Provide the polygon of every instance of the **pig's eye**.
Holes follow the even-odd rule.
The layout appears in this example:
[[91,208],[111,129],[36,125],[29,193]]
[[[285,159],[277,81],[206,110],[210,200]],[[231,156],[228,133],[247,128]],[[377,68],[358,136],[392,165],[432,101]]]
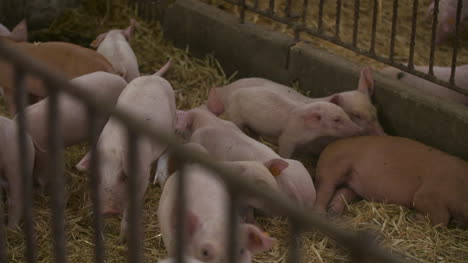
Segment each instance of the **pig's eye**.
[[361,120],[362,118],[362,116],[361,115],[355,114],[353,117],[358,120]]
[[121,180],[125,182],[127,178],[126,173],[122,172],[121,171],[120,178]]
[[205,245],[201,250],[201,257],[203,260],[204,261],[208,261],[212,259],[213,257],[213,250],[211,246],[209,245]]
[[342,122],[341,121],[341,119],[338,118],[333,121],[336,123]]

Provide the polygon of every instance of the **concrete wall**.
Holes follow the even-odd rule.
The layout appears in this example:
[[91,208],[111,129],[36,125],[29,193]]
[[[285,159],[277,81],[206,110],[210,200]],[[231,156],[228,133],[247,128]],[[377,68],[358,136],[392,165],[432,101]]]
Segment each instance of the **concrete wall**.
[[[304,44],[297,44],[288,36],[267,30],[260,25],[240,24],[239,19],[215,7],[204,4],[197,0],[178,0],[165,11],[162,21],[166,36],[174,41],[175,45],[181,47],[190,46],[190,50],[199,55],[214,53],[228,75],[238,70],[238,77],[256,76],[265,77],[287,85],[292,81],[298,81],[301,88],[309,89],[312,96],[324,96],[340,91],[356,89],[361,66],[347,61],[340,57]],[[424,94],[418,94],[409,87],[375,73],[376,89],[373,99],[379,111],[379,117],[384,128],[389,134],[407,137],[417,140],[468,160],[468,141],[465,137],[468,133],[468,110],[463,105],[453,105]]]

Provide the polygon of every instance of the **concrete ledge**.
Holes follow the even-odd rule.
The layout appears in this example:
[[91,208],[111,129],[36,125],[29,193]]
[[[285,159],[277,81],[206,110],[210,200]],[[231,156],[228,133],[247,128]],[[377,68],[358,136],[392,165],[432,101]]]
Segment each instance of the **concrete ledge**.
[[[345,90],[351,90],[357,87],[361,67],[338,56],[305,44],[295,44],[292,38],[277,32],[270,32],[260,25],[240,24],[238,18],[214,7],[195,0],[177,0],[166,12],[162,23],[167,37],[173,40],[178,47],[189,46],[193,53],[200,55],[213,52],[228,75],[239,70],[237,77],[246,77],[250,76],[263,77],[288,85],[292,80],[297,80],[302,89],[310,90],[310,96],[322,96]],[[468,160],[468,140],[464,138],[468,133],[468,109],[462,105],[454,105],[428,95],[418,93],[413,89],[374,72],[376,83],[374,101],[379,111],[379,118],[386,131],[390,134],[414,139]]]
[[223,11],[195,0],[182,0],[176,2],[165,11],[163,24],[165,35],[174,41],[176,46],[181,47],[189,46],[191,51],[199,55],[207,53],[214,53],[228,75],[238,71],[238,77],[252,76],[267,77],[279,82],[286,82],[288,78],[287,64],[289,47],[294,43],[289,37],[279,33],[271,33],[251,24],[240,24],[239,19]]

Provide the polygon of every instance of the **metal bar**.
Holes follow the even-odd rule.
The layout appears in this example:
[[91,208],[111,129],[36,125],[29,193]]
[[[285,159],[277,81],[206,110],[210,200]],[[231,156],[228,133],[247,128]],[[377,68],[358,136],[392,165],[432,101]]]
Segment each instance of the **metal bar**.
[[139,197],[140,195],[138,192],[139,176],[140,170],[139,172],[138,161],[140,156],[138,156],[138,136],[133,129],[127,128],[128,150],[127,160],[128,158],[127,177],[128,196],[129,200],[128,211],[124,211],[124,221],[128,215],[128,239],[127,239],[129,255],[128,262],[135,263],[139,263],[143,262],[143,240],[141,222],[142,203]]
[[254,8],[257,8],[255,9],[259,8],[259,0],[255,0],[254,3]]
[[186,186],[186,168],[185,163],[186,162],[182,161],[182,166],[178,173],[177,188],[177,197],[175,206],[176,206],[177,219],[176,242],[176,263],[185,263],[184,253],[185,255],[185,240],[186,236],[185,234],[187,230],[186,219],[187,209]]
[[[294,29],[298,32],[304,32],[350,50],[373,59],[377,61],[394,67],[434,83],[440,85],[457,92],[468,96],[468,91],[457,86],[453,85],[447,81],[440,80],[434,77],[416,70],[410,69],[406,66],[402,64],[381,56],[375,54],[371,54],[366,50],[362,49],[351,44],[334,37],[321,34],[317,33],[316,30],[309,28],[305,25],[296,24]],[[267,12],[260,10],[252,8],[247,7],[247,10],[257,13],[264,16],[267,16],[271,19],[278,22],[287,24],[290,22],[289,20],[277,15],[272,15]],[[234,4],[237,3],[230,0],[224,0],[227,2]]]
[[319,2],[319,6],[318,23],[318,29],[317,29],[319,33],[322,33],[323,31],[323,14],[324,0],[320,0]]
[[238,208],[239,210],[238,203],[238,196],[236,192],[231,190],[230,193],[230,200],[228,205],[229,209],[228,214],[228,222],[227,226],[228,230],[228,242],[229,252],[228,256],[229,260],[228,263],[237,263],[239,256],[238,250],[239,252],[239,245],[238,241],[239,235],[238,236],[239,230],[239,219]]
[[414,0],[413,4],[413,8],[412,27],[411,32],[410,47],[410,51],[408,64],[408,68],[410,69],[414,69],[414,52],[415,46],[416,28],[417,20],[418,4],[418,0]]
[[378,0],[374,0],[373,16],[372,21],[372,28],[371,39],[370,48],[369,52],[372,54],[375,54],[375,46],[376,32],[377,26],[378,8]]
[[88,121],[88,132],[91,158],[90,161],[90,170],[88,174],[89,179],[90,193],[91,198],[93,205],[93,217],[94,239],[94,247],[95,263],[104,263],[104,247],[102,234],[103,218],[102,220],[100,197],[98,188],[100,184],[100,174],[98,169],[99,165],[99,155],[97,149],[97,144],[99,136],[99,128],[97,122],[97,113],[92,107],[88,107],[88,111],[87,115]]
[[355,0],[354,20],[353,35],[352,45],[355,47],[357,47],[357,42],[358,30],[360,6],[360,0]]
[[438,19],[439,7],[439,0],[435,0],[434,3],[434,8],[432,26],[431,45],[430,50],[429,69],[428,74],[433,76],[434,75],[433,68],[434,64],[435,48],[435,41],[437,30]]
[[[33,184],[31,175],[28,172],[28,167],[22,164],[21,169],[21,173],[23,188],[23,205],[24,232],[26,239],[26,250],[25,254],[26,258],[26,262],[31,263],[36,262],[35,232],[34,231],[33,200]],[[19,147],[19,160],[23,159],[27,160],[30,153],[27,152],[26,137],[26,129],[27,131],[25,109],[27,102],[27,93],[25,79],[26,75],[24,69],[20,68],[16,68],[15,81],[15,92],[16,90],[15,102],[17,110],[18,133]]]
[[307,13],[308,4],[308,0],[304,0],[303,4],[302,17],[302,22],[305,26],[306,23]]
[[288,252],[289,262],[293,263],[297,263],[301,262],[301,251],[300,247],[301,245],[300,234],[300,230],[298,225],[294,221],[290,221],[290,239]]
[[239,0],[240,6],[240,22],[242,25],[245,21],[245,10],[246,6],[245,4],[245,0]]
[[274,14],[275,13],[274,10],[275,4],[275,0],[270,0],[269,3],[269,12],[270,14]]
[[286,0],[285,12],[285,16],[289,18],[291,17],[291,10],[292,0]]
[[0,188],[0,238],[0,263],[7,263],[6,242],[5,221],[5,215],[6,215],[4,207],[4,190],[6,189]]
[[259,198],[265,202],[274,203],[279,212],[288,214],[289,218],[302,226],[301,231],[307,231],[314,229],[318,230],[334,239],[342,245],[352,249],[365,250],[371,256],[375,257],[378,262],[401,262],[401,259],[387,252],[374,244],[370,248],[368,243],[363,244],[358,234],[344,230],[323,217],[301,208],[294,202],[272,190],[267,187],[263,187],[259,188],[246,178],[240,177],[232,171],[227,169],[206,154],[191,150],[184,146],[179,138],[154,127],[149,127],[147,124],[128,111],[117,108],[112,104],[107,102],[101,97],[78,87],[59,74],[54,72],[47,66],[19,52],[4,41],[0,40],[0,55],[11,62],[15,66],[39,76],[47,82],[76,98],[93,107],[102,114],[111,115],[117,120],[122,121],[127,126],[139,131],[139,134],[157,142],[164,142],[169,147],[176,158],[182,158],[185,160],[200,163],[209,169],[218,174],[223,181],[241,194],[248,195]]
[[455,85],[455,75],[457,59],[458,51],[459,40],[460,30],[461,11],[463,7],[463,0],[458,0],[457,11],[456,21],[455,38],[453,50],[452,63],[451,73],[449,82],[453,85]]
[[335,37],[339,39],[340,37],[340,28],[341,14],[341,10],[342,4],[341,0],[337,0],[336,3],[336,15],[335,32]]
[[389,58],[392,63],[394,60],[395,39],[396,37],[396,29],[398,14],[398,0],[394,0],[393,5],[392,25],[391,33],[390,48],[390,53]]
[[48,164],[51,187],[52,205],[52,224],[54,239],[54,253],[56,262],[67,262],[66,253],[66,249],[65,226],[64,221],[65,215],[64,184],[63,163],[61,135],[59,129],[59,124],[58,95],[58,90],[49,88],[49,94],[48,98],[49,102],[48,117],[48,143],[49,153]]

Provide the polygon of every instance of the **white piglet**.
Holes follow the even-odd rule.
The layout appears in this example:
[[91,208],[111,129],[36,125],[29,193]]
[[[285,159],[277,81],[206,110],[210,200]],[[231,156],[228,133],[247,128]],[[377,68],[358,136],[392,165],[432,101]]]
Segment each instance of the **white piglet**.
[[[127,228],[127,215],[128,195],[126,189],[126,177],[130,173],[127,161],[128,149],[127,129],[116,119],[111,118],[105,126],[99,138],[97,148],[100,155],[99,169],[101,176],[101,181],[99,189],[101,195],[103,214],[110,216],[119,214],[123,211],[120,236],[122,241],[126,240]],[[139,120],[146,122],[148,126],[169,133],[173,133],[174,129],[176,109],[174,92],[171,85],[164,78],[160,77],[168,67],[169,62],[162,69],[153,75],[140,77],[128,84],[117,101],[116,108],[129,112]],[[138,172],[135,176],[137,177],[137,199],[142,203],[150,175],[151,164],[168,148],[166,144],[154,141],[141,135],[137,141],[137,149],[139,158],[137,162]],[[90,162],[90,152],[75,166],[80,170],[88,169]]]
[[[227,244],[228,230],[228,205],[229,198],[226,187],[212,171],[204,168],[198,164],[187,164],[184,173],[186,180],[186,216],[184,220],[186,249],[185,254],[203,262],[218,263],[228,262],[228,248]],[[180,174],[176,172],[167,179],[162,192],[158,209],[158,218],[164,243],[170,257],[175,256],[176,250],[177,212],[176,206],[177,194],[177,182]],[[264,233],[253,224],[241,223],[239,227],[239,263],[250,263],[252,254],[271,248],[275,240]],[[191,143],[192,149],[205,153],[207,152],[199,145]]]
[[118,29],[114,29],[99,35],[91,44],[92,47],[97,48],[97,52],[106,57],[112,65],[117,74],[121,75],[127,82],[129,82],[140,76],[137,59],[135,54],[130,46],[129,42],[133,36],[134,29],[136,24],[135,20],[131,18],[129,27],[124,30]]

